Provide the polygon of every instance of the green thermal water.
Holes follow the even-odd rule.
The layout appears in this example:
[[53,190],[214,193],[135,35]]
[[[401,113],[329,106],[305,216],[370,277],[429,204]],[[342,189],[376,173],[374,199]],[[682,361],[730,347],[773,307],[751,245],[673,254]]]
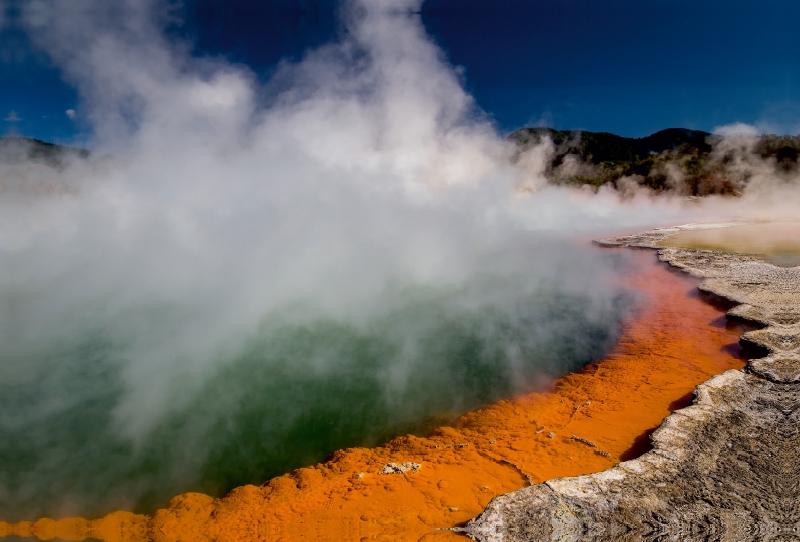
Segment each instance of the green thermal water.
[[153,429],[136,441],[121,436],[112,413],[125,394],[125,346],[111,340],[109,330],[101,326],[65,342],[15,354],[37,358],[32,370],[14,375],[14,386],[4,383],[0,403],[4,415],[0,445],[0,505],[5,521],[76,514],[93,517],[118,508],[147,512],[163,505],[172,495],[192,489],[218,496],[241,484],[261,482],[295,468],[319,462],[338,448],[375,445],[404,432],[422,434],[459,414],[513,394],[528,391],[548,377],[564,374],[602,356],[615,341],[621,319],[632,299],[621,290],[612,289],[599,298],[585,290],[565,290],[555,281],[530,288],[509,280],[488,282],[473,290],[406,291],[400,301],[357,323],[335,318],[314,318],[292,323],[276,314],[265,318],[261,328],[232,359],[223,360],[179,406],[160,416]]

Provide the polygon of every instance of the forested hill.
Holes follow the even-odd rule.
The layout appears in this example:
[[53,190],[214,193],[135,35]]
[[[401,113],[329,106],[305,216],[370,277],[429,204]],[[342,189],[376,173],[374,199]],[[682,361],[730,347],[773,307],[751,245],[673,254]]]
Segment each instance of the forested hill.
[[747,153],[747,158],[768,162],[779,175],[796,173],[800,143],[800,136],[762,135],[746,148],[730,149],[721,147],[722,137],[706,132],[681,128],[669,128],[641,138],[628,138],[605,132],[574,131],[559,131],[549,128],[536,127],[517,130],[508,137],[518,145],[521,152],[550,138],[554,146],[554,152],[549,158],[545,173],[550,181],[557,184],[599,185],[610,184],[620,189],[623,184],[637,184],[657,191],[672,190],[691,195],[738,194],[749,179],[745,171],[734,177],[727,166],[733,161],[735,152]]
[[559,150],[576,154],[597,164],[609,161],[630,161],[667,151],[685,150],[689,152],[710,152],[712,146],[706,141],[712,134],[707,132],[678,128],[665,129],[643,138],[629,138],[606,132],[594,132],[574,130],[570,131],[559,131],[549,128],[536,127],[519,129],[508,137],[521,145],[538,144],[543,137],[549,137]]
[[[610,133],[574,130],[562,131],[541,127],[516,130],[507,138],[518,146],[517,160],[527,150],[549,139],[553,143],[552,153],[548,154],[544,173],[550,183],[597,187],[608,185],[622,191],[641,186],[657,192],[670,191],[686,195],[701,196],[714,194],[735,195],[741,193],[755,170],[767,167],[778,177],[791,180],[799,176],[800,136],[764,135],[749,139],[745,144],[727,144],[722,137],[702,131],[671,127],[643,138],[629,138]],[[34,161],[59,169],[71,160],[89,157],[89,151],[25,137],[0,137],[0,165]]]
[[85,158],[89,156],[89,151],[72,147],[64,146],[32,138],[18,137],[0,137],[0,163],[17,163],[25,161],[31,161],[45,164],[54,167],[59,167],[64,164],[66,160],[77,158]]

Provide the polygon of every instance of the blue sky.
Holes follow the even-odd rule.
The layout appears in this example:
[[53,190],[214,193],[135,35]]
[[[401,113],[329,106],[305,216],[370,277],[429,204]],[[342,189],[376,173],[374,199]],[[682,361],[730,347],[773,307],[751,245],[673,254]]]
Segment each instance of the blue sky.
[[[640,137],[667,127],[680,126],[711,131],[716,126],[738,122],[752,123],[769,132],[800,133],[800,48],[796,44],[800,2],[765,0],[757,2],[725,1],[633,0],[427,0],[421,12],[426,28],[454,64],[463,67],[465,85],[503,133],[533,123],[561,129],[584,129]],[[336,16],[337,3],[332,0],[186,0],[170,33],[193,43],[195,56],[218,55],[248,65],[265,81],[280,59],[297,60],[308,49],[335,38],[340,29]],[[22,29],[8,24],[0,36],[0,109],[6,134],[12,129],[23,135],[67,143],[87,128],[70,120],[65,111],[76,107],[79,97],[45,55],[33,49]],[[6,2],[6,20],[12,19],[20,0]]]

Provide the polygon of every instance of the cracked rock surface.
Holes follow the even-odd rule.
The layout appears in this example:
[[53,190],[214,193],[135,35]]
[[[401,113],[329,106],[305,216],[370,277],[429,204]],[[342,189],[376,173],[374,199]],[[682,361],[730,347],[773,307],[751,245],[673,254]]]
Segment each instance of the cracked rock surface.
[[601,245],[659,249],[659,259],[703,279],[699,290],[724,298],[734,305],[727,316],[763,324],[765,328],[743,334],[742,343],[763,351],[767,355],[753,360],[741,371],[727,371],[696,387],[693,406],[672,413],[651,437],[653,449],[637,459],[621,463],[598,474],[552,480],[494,498],[482,514],[468,523],[463,532],[480,542],[656,540],[660,541],[739,540],[800,541],[800,267],[779,267],[756,256],[709,251],[658,247],[658,242],[682,230],[699,227],[691,225],[598,241]]

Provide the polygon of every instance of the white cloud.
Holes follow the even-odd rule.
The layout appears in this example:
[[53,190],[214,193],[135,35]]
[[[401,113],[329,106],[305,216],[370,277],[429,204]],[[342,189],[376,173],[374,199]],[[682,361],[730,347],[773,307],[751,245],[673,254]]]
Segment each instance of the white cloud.
[[73,109],[67,109],[65,112],[66,115],[69,119],[74,120],[76,119],[77,115],[75,110]]

